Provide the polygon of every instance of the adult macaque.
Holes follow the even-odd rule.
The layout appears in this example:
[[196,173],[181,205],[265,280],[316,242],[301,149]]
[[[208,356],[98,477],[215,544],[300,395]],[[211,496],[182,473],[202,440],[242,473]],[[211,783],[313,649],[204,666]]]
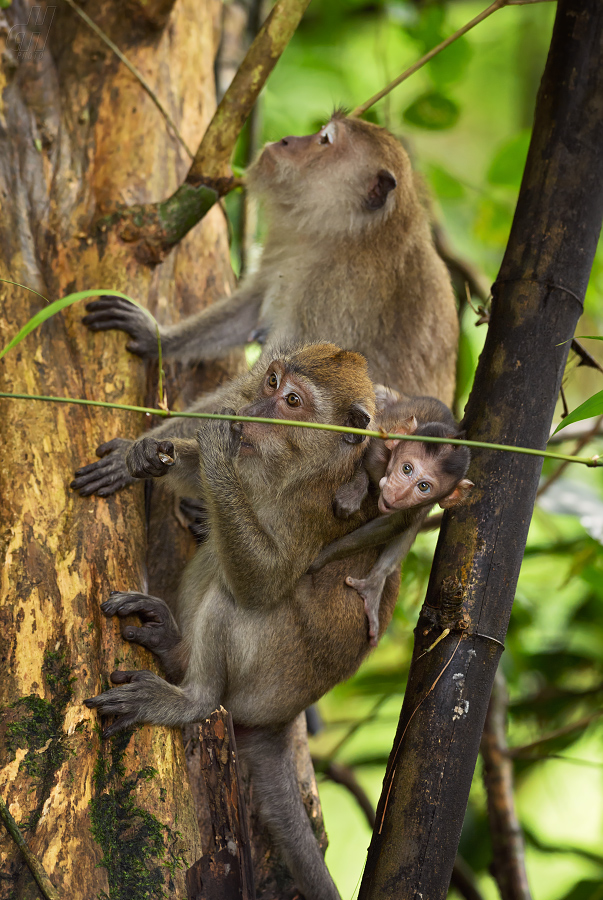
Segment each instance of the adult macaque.
[[[434,395],[449,403],[453,397],[458,323],[448,271],[433,246],[427,217],[415,190],[409,158],[400,143],[383,128],[336,113],[320,132],[306,137],[288,137],[267,146],[248,174],[249,187],[263,200],[269,228],[259,270],[245,278],[232,296],[175,325],[160,328],[163,355],[191,362],[217,357],[255,338],[285,345],[328,340],[366,356],[371,378],[406,393]],[[127,348],[146,359],[158,356],[155,326],[141,310],[124,300],[108,296],[89,304],[85,324],[93,330],[122,329],[132,336]],[[83,495],[97,493],[103,497],[135,481],[124,463],[129,443],[120,438],[101,445],[96,452],[102,459],[78,470],[72,486]],[[194,420],[167,421],[148,433],[155,437],[194,436]],[[191,408],[200,412],[220,407],[219,397],[210,395]]]
[[[470,453],[467,447],[448,444],[371,439],[361,465],[350,482],[339,488],[335,495],[334,510],[339,517],[347,518],[359,510],[368,493],[369,481],[380,488],[378,507],[382,518],[370,522],[325,548],[309,569],[310,573],[318,572],[327,562],[339,559],[371,546],[387,543],[367,578],[346,577],[346,584],[355,589],[363,599],[369,626],[370,645],[376,646],[379,632],[379,605],[386,579],[399,569],[428,513],[437,502],[444,510],[464,502],[474,484],[465,477],[470,463]],[[378,426],[388,433],[447,438],[460,438],[458,426],[449,409],[437,399],[430,397],[400,397],[386,388],[377,385]]]
[[[148,671],[112,673],[115,688],[85,702],[101,714],[118,716],[104,732],[108,736],[139,721],[176,726],[203,719],[221,703],[229,709],[239,730],[238,748],[247,758],[263,818],[283,850],[296,883],[306,900],[336,900],[339,896],[327,870],[301,800],[288,736],[294,718],[335,684],[354,672],[368,651],[363,603],[346,589],[343,577],[349,566],[335,563],[315,576],[304,574],[320,548],[376,514],[375,496],[365,498],[359,511],[346,521],[334,516],[333,503],[338,485],[352,478],[364,452],[363,437],[277,425],[204,421],[195,440],[147,438],[131,447],[127,462],[136,477],[157,477],[164,467],[167,479],[202,495],[210,522],[209,535],[183,573],[175,619],[163,600],[134,592],[117,592],[101,607],[107,616],[139,614],[143,627],[123,626],[123,636],[157,653],[173,684]],[[366,427],[374,412],[374,392],[363,357],[326,343],[279,355],[267,368],[265,361],[229,386],[228,402],[238,414]],[[381,606],[381,628],[385,628],[395,604],[397,578],[389,581]],[[377,557],[374,551],[353,560],[354,574],[361,578]]]

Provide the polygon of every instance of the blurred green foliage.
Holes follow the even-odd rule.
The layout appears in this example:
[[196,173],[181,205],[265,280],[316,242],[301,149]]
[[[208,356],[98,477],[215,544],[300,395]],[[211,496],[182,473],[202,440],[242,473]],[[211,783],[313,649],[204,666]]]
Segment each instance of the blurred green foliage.
[[[586,485],[594,503],[588,514],[555,514],[536,507],[502,663],[511,694],[509,744],[521,748],[552,734],[516,760],[517,804],[526,836],[528,875],[535,900],[603,900],[603,730],[600,716],[603,689],[603,471],[592,469],[564,474],[557,484]],[[431,192],[434,218],[442,225],[453,250],[493,282],[505,249],[528,148],[534,103],[552,31],[554,3],[502,9],[445,51],[369,111],[369,116],[401,137]],[[337,0],[315,0],[264,91],[261,108],[263,141],[314,131],[338,104],[352,108],[373,95],[423,54],[478,13],[486,3]],[[324,728],[311,742],[316,757],[334,758],[353,767],[359,781],[376,805],[398,717],[412,649],[412,632],[426,587],[437,535],[421,534],[404,568],[400,599],[388,634],[357,675],[320,701]],[[342,787],[323,780],[321,791],[331,843],[327,858],[344,898],[353,897],[362,869],[371,832],[354,798]],[[484,792],[478,765],[459,850],[477,875],[485,900],[499,896],[489,870],[491,855]],[[461,415],[485,335],[485,326],[476,329],[477,315],[461,296],[461,336],[458,375],[458,410]],[[597,334],[603,331],[603,246],[599,246],[578,334]],[[571,356],[564,384],[570,410],[603,386],[602,373],[578,366]],[[603,452],[603,440],[589,442],[587,453]],[[588,350],[601,360],[601,345],[589,341]],[[542,476],[547,480],[558,466],[547,461]],[[589,722],[571,731],[568,727],[581,719]],[[231,197],[229,209],[236,215],[236,201]]]

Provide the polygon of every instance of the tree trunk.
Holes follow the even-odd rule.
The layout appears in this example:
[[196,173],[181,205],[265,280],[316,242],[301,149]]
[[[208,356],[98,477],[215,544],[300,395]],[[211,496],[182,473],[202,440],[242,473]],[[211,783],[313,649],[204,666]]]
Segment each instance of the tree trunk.
[[[142,485],[106,499],[78,497],[68,489],[74,468],[93,458],[95,446],[117,434],[132,438],[145,427],[141,415],[3,400],[2,531],[2,661],[0,747],[0,787],[29,844],[62,896],[76,900],[186,896],[184,871],[200,855],[201,844],[187,778],[181,736],[176,730],[148,726],[101,742],[96,715],[81,704],[106,686],[113,668],[154,668],[150,654],[122,642],[117,625],[101,616],[99,606],[112,588],[147,589],[144,493]],[[35,24],[28,4],[16,1],[0,14],[0,31],[11,36],[2,63],[2,147],[0,151],[0,276],[31,286],[50,300],[82,288],[119,289],[144,302],[162,321],[178,318],[230,291],[232,283],[224,215],[218,206],[156,267],[139,263],[127,244],[94,223],[123,204],[154,202],[170,195],[185,176],[191,162],[140,83],[68,5],[57,7],[49,31],[31,37],[31,26],[20,46],[13,25]],[[142,72],[195,149],[215,108],[213,68],[220,0],[130,1],[125,8],[116,3],[86,4],[86,11]],[[81,308],[73,307],[33,333],[1,362],[3,390],[93,398],[135,404],[149,399],[144,365],[126,352],[123,334],[91,334],[80,324]],[[173,508],[155,495],[149,579],[167,591],[181,565],[183,535],[174,524]],[[40,895],[9,837],[2,831],[0,897],[32,898]],[[37,295],[0,283],[2,345],[45,303]],[[172,385],[169,403],[186,402],[220,372],[186,373],[186,398]]]
[[[417,627],[415,649],[398,731],[386,775],[360,899],[395,897],[437,899],[446,897],[491,690],[508,623],[541,469],[539,458],[487,451],[474,452],[470,474],[476,485],[471,501],[444,519],[425,605]],[[603,7],[599,0],[559,0],[553,39],[537,102],[533,135],[509,243],[493,293],[492,317],[465,418],[469,439],[545,448],[571,337],[580,314],[603,216]],[[453,632],[427,655],[425,650],[446,626]]]

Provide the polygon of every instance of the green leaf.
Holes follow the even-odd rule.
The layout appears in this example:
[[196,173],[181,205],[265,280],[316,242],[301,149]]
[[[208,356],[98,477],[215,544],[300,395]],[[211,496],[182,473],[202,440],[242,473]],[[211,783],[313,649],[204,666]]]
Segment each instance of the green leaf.
[[579,421],[596,416],[603,415],[603,390],[592,396],[572,412],[559,424],[554,433],[555,434],[568,425],[573,423]]
[[429,62],[428,67],[436,87],[443,87],[461,79],[465,72],[472,56],[472,49],[466,38],[461,37],[438,54]]
[[145,307],[127,295],[118,291],[109,289],[96,289],[76,292],[68,295],[55,301],[35,314],[23,327],[11,341],[0,352],[0,359],[10,350],[16,346],[37,327],[60,311],[80,300],[105,294],[110,294],[128,300],[146,313],[157,327],[158,323]]
[[520,185],[526,161],[531,134],[530,130],[524,130],[509,141],[502,145],[496,153],[491,163],[487,176],[488,182],[493,185],[498,185],[518,189]]
[[466,192],[464,185],[455,177],[445,169],[438,165],[432,164],[428,166],[428,171],[430,183],[438,197],[442,199],[461,199],[465,196]]
[[441,130],[453,127],[456,123],[460,114],[459,106],[454,101],[437,91],[432,91],[424,94],[419,97],[404,111],[403,116],[407,123],[430,130]]

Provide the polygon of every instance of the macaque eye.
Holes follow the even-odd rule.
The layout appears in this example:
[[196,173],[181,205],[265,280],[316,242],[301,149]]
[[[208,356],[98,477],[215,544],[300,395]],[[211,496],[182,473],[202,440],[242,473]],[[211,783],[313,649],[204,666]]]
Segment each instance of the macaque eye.
[[292,393],[287,394],[285,398],[287,403],[291,407],[299,407],[302,402],[300,397],[296,394],[292,392]]
[[404,463],[402,467],[402,470],[404,474],[408,475],[412,474],[413,470],[413,466],[408,463]]
[[418,483],[417,487],[418,487],[419,491],[425,493],[429,492],[431,487],[429,483],[425,481],[423,481]]
[[277,388],[278,386],[278,379],[277,375],[273,371],[268,378],[268,385],[272,388]]

